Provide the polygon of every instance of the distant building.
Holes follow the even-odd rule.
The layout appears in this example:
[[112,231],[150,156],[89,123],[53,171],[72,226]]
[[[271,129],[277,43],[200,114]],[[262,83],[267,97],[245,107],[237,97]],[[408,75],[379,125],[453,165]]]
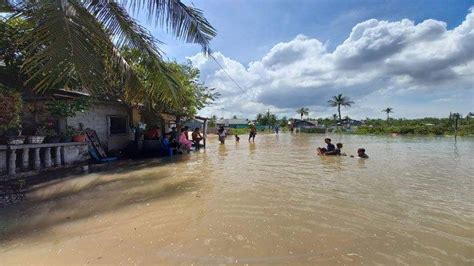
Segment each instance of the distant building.
[[349,128],[353,126],[360,126],[364,124],[362,121],[352,119],[348,118],[346,118],[339,122],[338,121],[337,125],[341,125],[347,128]]
[[221,119],[216,121],[216,126],[218,127],[223,126],[229,128],[247,128],[250,122],[248,119]]
[[314,123],[309,121],[297,119],[293,119],[293,127],[296,128],[315,128],[318,126]]
[[197,119],[193,118],[194,119],[190,119],[185,122],[184,125],[188,127],[191,131],[195,129],[195,128],[199,128],[203,129],[204,127],[204,121],[202,120]]

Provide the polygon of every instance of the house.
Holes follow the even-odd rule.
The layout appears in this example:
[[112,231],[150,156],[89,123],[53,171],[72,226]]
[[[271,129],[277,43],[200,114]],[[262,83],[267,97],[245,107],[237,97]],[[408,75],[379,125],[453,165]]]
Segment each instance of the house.
[[201,128],[202,131],[204,128],[204,120],[196,119],[197,118],[193,118],[188,120],[184,123],[184,126],[187,126],[192,131],[196,128]]
[[292,124],[294,128],[316,128],[317,126],[316,124],[309,121],[297,119],[293,119],[293,120]]
[[346,128],[351,128],[353,126],[359,126],[365,124],[361,121],[348,118],[345,118],[341,120],[343,121],[337,123],[338,126],[342,125]]
[[249,124],[250,121],[247,119],[221,119],[216,121],[216,126],[218,127],[223,126],[229,128],[236,128],[234,129],[241,128],[247,128]]
[[[61,119],[58,122],[60,131],[67,126],[78,129],[81,127],[85,129],[88,128],[95,130],[103,148],[107,151],[124,149],[130,141],[134,139],[133,133],[130,127],[134,120],[140,119],[140,117],[133,119],[133,115],[137,116],[140,112],[132,111],[131,108],[119,101],[106,99],[95,101],[88,109],[83,112],[77,112],[74,116]],[[29,128],[35,128],[45,121],[52,119],[46,109],[46,104],[53,100],[73,101],[81,97],[89,97],[89,94],[80,92],[61,90],[57,90],[51,93],[43,95],[39,95],[31,93],[25,93],[24,98],[25,112],[23,118],[24,127]]]

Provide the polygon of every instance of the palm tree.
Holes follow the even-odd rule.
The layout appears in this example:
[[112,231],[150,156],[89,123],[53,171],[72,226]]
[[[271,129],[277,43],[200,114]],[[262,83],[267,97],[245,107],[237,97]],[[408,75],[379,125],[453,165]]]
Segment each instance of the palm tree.
[[302,107],[299,109],[295,111],[299,114],[300,114],[301,118],[301,120],[303,120],[303,116],[306,115],[310,114],[309,113],[309,109],[304,107]]
[[343,94],[338,94],[337,96],[333,96],[328,102],[329,106],[333,107],[337,107],[338,110],[339,120],[341,123],[342,119],[340,108],[342,106],[346,107],[350,107],[354,102],[349,100],[351,99],[350,98],[342,95]]
[[393,108],[389,107],[386,107],[388,108],[382,110],[383,113],[384,111],[387,115],[387,120],[388,122],[390,118],[389,115],[391,113],[393,113]]
[[468,120],[469,122],[470,118],[474,116],[474,112],[469,112],[466,116],[466,120]]
[[[134,90],[141,90],[152,95],[157,95],[165,100],[175,97],[179,87],[165,67],[161,52],[157,46],[158,41],[127,12],[127,8],[136,14],[146,11],[149,21],[159,25],[179,38],[187,42],[200,44],[204,53],[211,53],[209,42],[216,35],[216,31],[204,17],[201,10],[184,4],[179,0],[59,0],[52,1],[2,0],[0,12],[10,12],[9,19],[22,18],[31,26],[21,39],[24,48],[22,54],[25,58],[22,69],[35,91],[42,92],[73,84],[90,91],[107,89],[114,86],[117,80],[125,87]],[[126,47],[138,50],[151,59],[147,68],[156,73],[153,80],[145,82],[139,80],[138,74],[121,54],[121,50]]]

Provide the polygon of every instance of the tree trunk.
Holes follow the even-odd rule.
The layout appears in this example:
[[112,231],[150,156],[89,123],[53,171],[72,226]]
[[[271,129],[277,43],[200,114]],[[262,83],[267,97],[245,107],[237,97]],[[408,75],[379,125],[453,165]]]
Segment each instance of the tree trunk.
[[303,120],[303,113],[301,113],[301,120]]
[[387,123],[389,120],[389,113],[387,111]]
[[338,104],[338,110],[339,118],[339,122],[342,123],[342,120],[340,108],[340,104]]

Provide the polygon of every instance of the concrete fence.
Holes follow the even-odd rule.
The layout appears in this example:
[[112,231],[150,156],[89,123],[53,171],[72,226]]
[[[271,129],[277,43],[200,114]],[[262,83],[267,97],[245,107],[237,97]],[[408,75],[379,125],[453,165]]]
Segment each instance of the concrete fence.
[[88,147],[86,143],[71,142],[69,143],[58,143],[36,144],[10,145],[0,145],[0,176],[12,176],[16,174],[24,172],[37,171],[48,168],[79,164],[85,162],[89,159],[88,151]]

